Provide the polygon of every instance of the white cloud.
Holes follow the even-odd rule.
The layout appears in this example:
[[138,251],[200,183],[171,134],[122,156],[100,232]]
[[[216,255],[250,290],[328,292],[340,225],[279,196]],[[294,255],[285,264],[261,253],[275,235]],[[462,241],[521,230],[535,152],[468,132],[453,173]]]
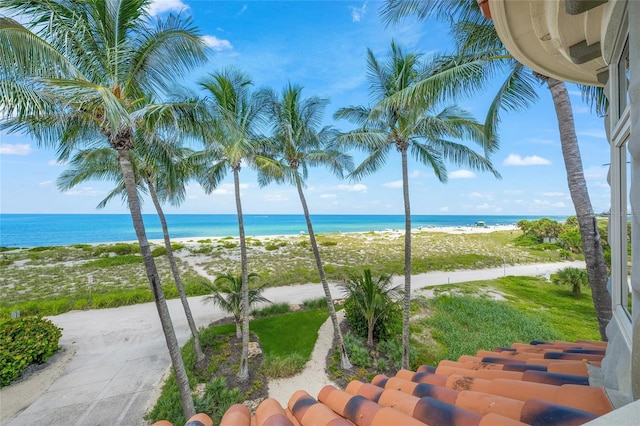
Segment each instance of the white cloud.
[[442,212],[447,212],[449,211],[449,207],[445,206],[443,207],[442,207],[438,210]]
[[566,204],[563,202],[557,202],[552,204],[553,207],[562,208],[566,207]]
[[562,197],[566,195],[565,193],[559,192],[544,192],[539,195],[541,195],[549,197]]
[[609,168],[600,166],[591,166],[583,170],[584,175],[586,179],[600,180],[604,180],[606,181]]
[[476,199],[482,199],[493,200],[495,196],[491,193],[478,192],[476,191],[477,192],[472,192],[467,195],[469,198]]
[[[235,194],[235,189],[234,184],[228,183],[224,183],[217,188],[212,191],[212,194],[219,195],[228,195]],[[247,189],[249,188],[249,184],[240,184],[240,189],[242,190]]]
[[155,0],[150,3],[148,10],[151,16],[155,16],[165,12],[179,12],[190,7],[184,3],[180,0]]
[[388,188],[402,188],[403,186],[403,181],[401,180],[395,180],[397,181],[393,181],[382,184],[383,187]]
[[364,2],[361,7],[357,7],[351,6],[351,11],[352,21],[355,22],[359,22],[366,12],[366,10],[367,2]]
[[519,195],[524,193],[524,191],[522,190],[505,190],[502,192],[506,195]]
[[555,144],[554,143],[554,141],[552,139],[540,138],[527,138],[526,141],[534,144],[549,145]]
[[598,129],[584,130],[576,132],[578,136],[585,136],[597,138],[606,139],[606,133],[604,128],[600,129]]
[[318,197],[321,199],[336,199],[337,197],[337,195],[336,194],[332,194],[326,193],[327,194],[322,194]]
[[550,161],[537,155],[522,157],[516,154],[509,154],[509,156],[504,160],[503,165],[508,166],[520,166],[543,165],[550,165],[551,163]]
[[50,166],[65,166],[66,164],[66,162],[65,161],[51,160],[50,160],[46,163]]
[[368,189],[366,185],[362,184],[358,184],[350,185],[342,184],[337,186],[337,189],[341,191],[350,192],[362,192],[366,193]]
[[91,197],[96,196],[101,194],[101,191],[93,187],[89,186],[82,187],[73,187],[75,188],[64,192],[67,195],[72,196]]
[[203,35],[202,39],[206,45],[216,51],[220,51],[234,48],[228,40],[218,38],[214,36],[208,35]]
[[480,205],[478,205],[474,208],[478,209],[485,210],[490,208],[489,204],[485,203],[484,203]]
[[472,172],[468,170],[461,169],[450,173],[449,172],[448,177],[451,179],[463,179],[474,178],[476,177],[475,173]]
[[241,9],[238,13],[238,15],[240,15],[244,13],[248,8],[247,4],[244,4]]
[[43,186],[45,187],[53,185],[53,181],[44,181],[39,183],[39,186]]
[[267,192],[264,196],[264,200],[268,202],[281,202],[288,201],[289,199],[285,192]]
[[0,147],[0,155],[29,155],[32,151],[30,144],[2,144]]
[[419,170],[413,170],[409,175],[410,178],[416,178],[420,176],[421,174]]

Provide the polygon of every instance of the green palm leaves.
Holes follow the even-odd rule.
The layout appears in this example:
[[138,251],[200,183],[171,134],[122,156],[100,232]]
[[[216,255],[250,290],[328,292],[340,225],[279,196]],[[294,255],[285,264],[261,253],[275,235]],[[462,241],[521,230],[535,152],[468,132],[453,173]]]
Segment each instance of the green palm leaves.
[[401,286],[392,287],[392,275],[388,275],[384,274],[376,279],[373,278],[370,269],[365,269],[361,275],[353,274],[348,280],[341,284],[344,291],[355,305],[367,322],[367,345],[373,346],[374,327],[378,319],[390,313],[393,309],[400,290]]
[[[242,275],[227,274],[218,276],[214,282],[215,286],[209,286],[212,292],[212,296],[205,297],[205,300],[210,301],[224,311],[233,315],[236,326],[236,336],[241,339],[241,327],[243,315],[242,306]],[[249,306],[263,302],[270,303],[270,301],[262,296],[263,287],[252,288],[248,290],[249,302]],[[258,277],[257,273],[249,273],[247,277],[250,282],[252,278]]]
[[[444,64],[438,59],[434,62],[424,62],[418,54],[406,52],[393,42],[386,60],[381,63],[369,49],[367,59],[370,96],[374,103],[373,107],[353,106],[339,109],[333,117],[347,119],[359,127],[338,137],[341,143],[361,150],[369,154],[351,174],[351,178],[359,178],[373,173],[381,168],[393,147],[400,154],[401,163],[405,218],[404,306],[403,311],[403,368],[409,368],[409,316],[411,292],[411,215],[409,189],[408,156],[431,169],[441,182],[447,182],[446,162],[480,171],[488,171],[499,177],[487,156],[495,147],[493,138],[487,138],[483,127],[466,112],[454,105],[442,107],[443,100],[447,98],[452,89],[450,82],[452,76],[450,64]],[[483,153],[477,153],[462,141],[478,144]],[[421,92],[425,87],[431,87],[425,93]]]

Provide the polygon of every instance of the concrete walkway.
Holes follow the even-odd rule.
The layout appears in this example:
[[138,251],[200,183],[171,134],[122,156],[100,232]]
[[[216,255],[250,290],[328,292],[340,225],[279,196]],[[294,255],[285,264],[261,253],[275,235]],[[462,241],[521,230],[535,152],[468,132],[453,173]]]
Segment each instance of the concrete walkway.
[[[150,404],[154,403],[163,377],[171,364],[154,303],[109,309],[70,312],[49,318],[64,330],[60,344],[65,352],[57,357],[58,362],[31,376],[25,381],[0,390],[0,424],[9,426],[46,425],[144,425],[143,417]],[[428,273],[412,277],[412,288],[416,289],[428,286],[495,278],[507,275],[544,275],[568,266],[584,267],[584,263],[576,262],[515,266],[482,270]],[[323,297],[322,287],[318,283],[285,287],[270,288],[265,291],[264,296],[274,302],[300,303],[306,300]],[[225,316],[211,304],[203,303],[203,296],[188,299],[198,328]],[[181,345],[189,339],[189,330],[180,301],[176,299],[168,302],[176,334]],[[335,285],[330,288],[335,299],[343,296]],[[403,283],[403,277],[394,277],[398,284]]]

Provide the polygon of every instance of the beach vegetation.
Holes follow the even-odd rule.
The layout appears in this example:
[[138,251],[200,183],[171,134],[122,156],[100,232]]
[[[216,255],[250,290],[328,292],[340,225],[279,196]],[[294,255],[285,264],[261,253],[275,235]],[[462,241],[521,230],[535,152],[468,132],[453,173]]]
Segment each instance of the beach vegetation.
[[117,255],[119,256],[104,257],[91,261],[82,264],[83,268],[91,269],[98,268],[107,268],[114,267],[131,264],[142,264],[143,260],[142,256],[138,255]]
[[321,309],[325,307],[326,305],[326,299],[323,297],[324,298],[310,299],[303,301],[302,306],[306,309],[310,310],[317,309]]
[[133,254],[138,254],[141,252],[138,244],[132,243],[115,243],[113,244],[102,244],[94,247],[92,252],[93,256],[108,255],[121,255],[121,256]]
[[346,369],[351,367],[347,351],[344,344],[332,297],[310,214],[303,187],[308,174],[308,168],[314,166],[326,166],[336,177],[343,177],[345,172],[350,172],[353,167],[352,159],[337,142],[337,130],[331,126],[321,127],[322,118],[329,99],[314,96],[305,99],[302,94],[303,87],[289,83],[283,89],[281,94],[269,93],[269,116],[272,126],[273,135],[264,145],[264,157],[259,170],[258,181],[261,186],[274,182],[295,185],[297,190],[307,226],[308,238],[319,280],[322,285],[337,344],[341,358],[342,367]]
[[280,303],[273,303],[266,306],[262,308],[253,310],[252,315],[256,318],[268,317],[282,314],[286,313],[291,312],[291,306],[285,302]]
[[[404,276],[403,343],[403,368],[409,368],[410,325],[409,313],[411,300],[412,250],[411,214],[409,192],[408,156],[412,157],[421,164],[431,169],[440,182],[447,183],[447,162],[476,171],[486,171],[500,177],[489,159],[489,154],[496,149],[497,143],[491,132],[485,133],[484,127],[473,118],[471,114],[455,105],[446,105],[459,82],[453,67],[443,67],[443,58],[436,57],[427,62],[418,54],[405,51],[393,41],[385,60],[380,62],[371,49],[367,51],[367,78],[370,84],[370,96],[373,100],[373,106],[351,106],[338,109],[334,115],[335,119],[346,119],[356,125],[356,129],[341,135],[338,140],[343,144],[363,151],[368,155],[350,175],[351,179],[359,179],[377,171],[386,163],[389,154],[393,149],[400,154],[400,166],[402,175],[405,221],[404,244],[404,266],[401,272]],[[407,95],[425,82],[429,83],[429,90],[425,91],[419,97]],[[477,152],[465,143],[477,145],[482,152]]]
[[62,329],[54,325],[50,320],[31,316],[23,316],[16,318],[0,320],[0,388],[10,385],[15,380],[20,377],[27,368],[33,364],[43,364],[59,350],[59,340],[62,334]]

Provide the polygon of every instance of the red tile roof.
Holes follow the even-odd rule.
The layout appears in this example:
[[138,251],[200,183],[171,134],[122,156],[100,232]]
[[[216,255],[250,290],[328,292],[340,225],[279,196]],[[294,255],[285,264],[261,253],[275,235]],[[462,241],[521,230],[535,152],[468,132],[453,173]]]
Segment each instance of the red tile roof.
[[[302,390],[293,393],[286,408],[273,399],[263,400],[252,417],[248,408],[240,404],[233,405],[222,418],[221,426],[332,426],[351,425],[366,426],[413,425],[452,426],[579,425],[612,411],[613,407],[604,389],[590,385],[587,364],[600,366],[607,343],[582,341],[571,342],[555,341],[526,344],[515,343],[509,348],[496,348],[492,351],[478,351],[475,356],[462,356],[456,361],[442,360],[437,367],[423,366],[416,371],[401,370],[393,377],[378,375],[369,383],[351,381],[344,391],[327,384],[315,398]],[[188,426],[211,426],[211,419],[199,413],[199,419],[189,419]],[[167,425],[158,421],[153,426]]]

